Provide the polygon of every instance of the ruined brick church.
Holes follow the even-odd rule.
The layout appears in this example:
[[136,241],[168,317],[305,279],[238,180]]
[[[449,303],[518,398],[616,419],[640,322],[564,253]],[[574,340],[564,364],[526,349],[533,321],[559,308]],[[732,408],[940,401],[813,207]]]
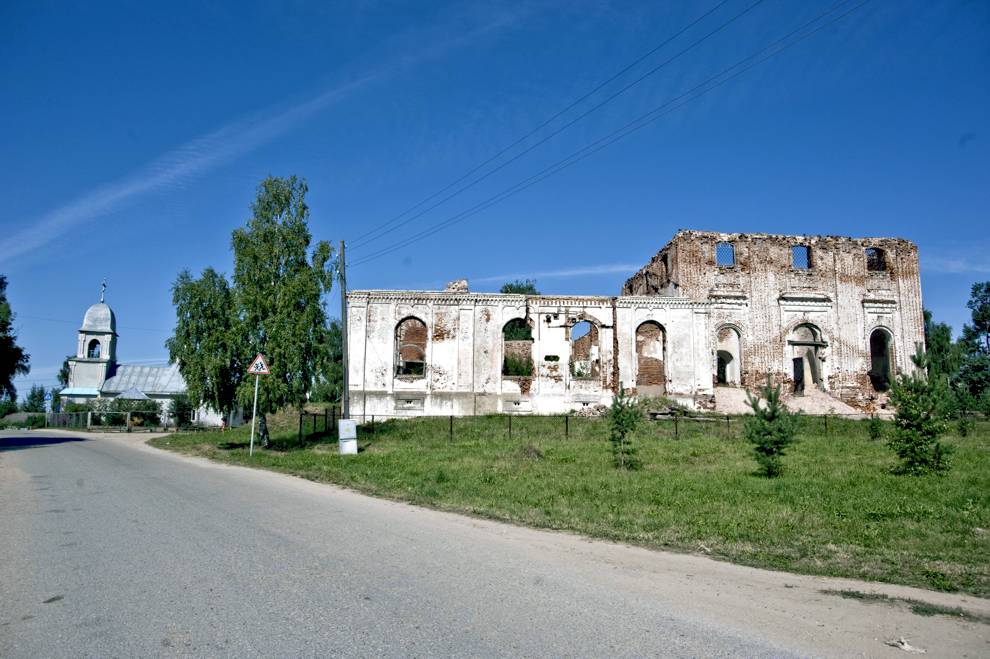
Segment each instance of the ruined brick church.
[[718,392],[759,386],[770,376],[790,394],[816,393],[869,412],[881,405],[892,377],[914,368],[910,358],[924,333],[917,246],[903,239],[718,233],[682,230],[624,285],[619,296],[520,295],[468,292],[466,282],[456,282],[443,291],[356,290],[347,294],[351,414],[390,416],[509,413],[556,414],[609,403],[620,386],[632,393],[666,397],[696,409],[715,409]]

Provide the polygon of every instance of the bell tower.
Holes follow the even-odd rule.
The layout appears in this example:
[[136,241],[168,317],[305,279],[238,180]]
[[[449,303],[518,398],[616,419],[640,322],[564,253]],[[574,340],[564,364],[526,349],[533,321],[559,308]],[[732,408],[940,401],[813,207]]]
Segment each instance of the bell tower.
[[75,357],[69,357],[69,388],[73,390],[88,390],[85,395],[99,395],[99,390],[116,364],[116,342],[117,338],[115,316],[112,310],[105,302],[106,283],[101,284],[100,301],[87,309],[77,336],[77,349]]

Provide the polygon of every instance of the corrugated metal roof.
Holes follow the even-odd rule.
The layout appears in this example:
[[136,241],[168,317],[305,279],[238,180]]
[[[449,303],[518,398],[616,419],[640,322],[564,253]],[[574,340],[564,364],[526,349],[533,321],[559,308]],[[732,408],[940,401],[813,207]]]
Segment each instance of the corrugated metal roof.
[[67,387],[58,392],[60,396],[72,396],[76,395],[81,396],[99,396],[100,390],[96,388],[86,387]]
[[148,396],[135,387],[132,387],[127,390],[117,395],[116,398],[123,400],[149,400]]
[[177,363],[164,367],[132,365],[118,365],[113,375],[105,381],[100,391],[105,394],[115,394],[134,388],[145,394],[152,394],[167,395],[183,393],[187,390],[186,384],[179,371]]

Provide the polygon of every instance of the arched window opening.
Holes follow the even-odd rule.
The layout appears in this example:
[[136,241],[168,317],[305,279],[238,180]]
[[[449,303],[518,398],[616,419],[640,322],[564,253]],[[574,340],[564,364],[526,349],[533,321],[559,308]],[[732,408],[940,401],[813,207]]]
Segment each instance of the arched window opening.
[[870,247],[865,250],[867,266],[867,270],[873,272],[882,272],[887,270],[887,265],[884,251],[880,248]]
[[417,318],[411,317],[403,320],[396,326],[395,339],[396,365],[396,376],[424,377],[426,364],[426,351],[428,335],[426,323]]
[[738,331],[732,327],[724,327],[719,330],[717,337],[717,356],[716,379],[717,383],[723,385],[739,385],[741,381],[741,352],[740,347],[741,343]]
[[820,331],[816,326],[809,324],[802,324],[794,328],[788,341],[791,351],[791,359],[795,393],[803,393],[808,386],[821,387],[821,351],[828,345],[822,340]]
[[600,378],[601,369],[600,364],[599,331],[598,326],[589,321],[580,321],[573,326],[570,333],[571,345],[571,353],[570,366],[571,376],[576,379],[593,379]]
[[99,359],[101,354],[101,343],[96,339],[94,339],[89,342],[87,352],[87,357],[90,359]]
[[533,375],[534,368],[532,355],[533,345],[532,329],[526,321],[520,318],[516,318],[507,322],[502,331],[503,362],[502,369],[502,375],[512,377],[529,377]]
[[868,375],[875,392],[885,392],[890,388],[891,376],[891,343],[890,336],[886,330],[877,328],[871,333],[869,341],[870,357],[870,368]]
[[653,321],[647,321],[638,326],[636,333],[636,385],[638,393],[644,395],[662,395],[666,393],[665,358],[665,331],[661,325]]

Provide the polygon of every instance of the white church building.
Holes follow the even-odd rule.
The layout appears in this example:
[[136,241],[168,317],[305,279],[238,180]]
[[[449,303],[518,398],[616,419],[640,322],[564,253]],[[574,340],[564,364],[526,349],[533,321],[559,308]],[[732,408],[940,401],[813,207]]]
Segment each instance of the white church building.
[[[105,302],[102,290],[100,301],[87,309],[77,336],[76,354],[68,358],[68,385],[59,392],[64,405],[68,402],[86,404],[95,399],[134,398],[154,400],[161,408],[163,418],[168,418],[170,402],[187,392],[187,386],[176,363],[165,366],[131,365],[118,363],[116,358],[117,338],[115,313]],[[200,425],[220,426],[221,416],[212,410],[201,406],[194,413],[193,422]]]

